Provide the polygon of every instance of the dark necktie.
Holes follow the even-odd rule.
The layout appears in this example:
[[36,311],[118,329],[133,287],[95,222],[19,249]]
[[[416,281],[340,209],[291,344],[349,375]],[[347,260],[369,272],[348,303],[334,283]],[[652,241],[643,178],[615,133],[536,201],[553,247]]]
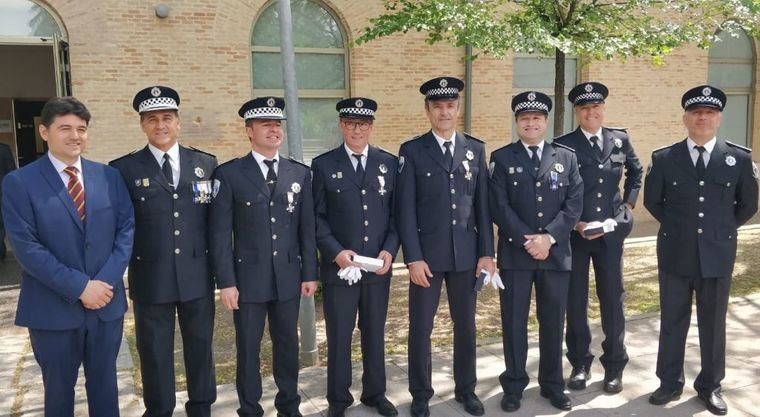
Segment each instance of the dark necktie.
[[162,172],[169,185],[173,187],[174,185],[173,175],[170,162],[170,158],[168,154],[169,153],[165,153],[163,157]]
[[535,145],[533,145],[528,147],[532,153],[531,158],[531,160],[533,164],[534,170],[538,170],[540,164],[540,160],[538,154],[539,147]]
[[704,179],[706,170],[706,168],[703,157],[704,152],[706,152],[706,148],[703,146],[695,146],[695,148],[699,154],[696,163],[696,168],[697,174],[699,179]]
[[362,182],[364,181],[365,173],[365,171],[362,165],[362,154],[352,154],[352,155],[356,160],[357,161],[356,172],[358,179]]
[[451,150],[452,143],[449,141],[444,141],[443,145],[444,145],[445,149],[444,154],[444,165],[450,170],[453,164],[453,156]]
[[80,218],[84,223],[85,217],[85,206],[84,208],[85,198],[83,186],[78,177],[78,169],[72,165],[64,169],[64,172],[69,175],[69,180],[67,186],[67,190],[72,198]]
[[275,171],[275,166],[276,160],[264,160],[264,163],[268,166],[268,171],[266,177],[266,183],[269,189],[271,195],[274,191],[275,186],[277,181],[277,175]]
[[592,148],[594,151],[597,158],[601,160],[602,156],[602,150],[600,146],[599,145],[599,138],[596,136],[591,136],[590,139]]

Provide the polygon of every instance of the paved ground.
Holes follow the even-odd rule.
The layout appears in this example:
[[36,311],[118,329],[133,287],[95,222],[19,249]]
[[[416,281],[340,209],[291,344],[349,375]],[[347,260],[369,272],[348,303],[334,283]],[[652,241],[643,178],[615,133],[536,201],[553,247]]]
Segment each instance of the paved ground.
[[[696,317],[692,317],[692,326],[687,345],[686,375],[687,385],[680,400],[663,407],[651,406],[647,401],[648,395],[659,385],[654,377],[659,319],[657,314],[631,318],[627,324],[627,347],[631,359],[624,376],[625,391],[612,397],[601,390],[602,371],[599,367],[594,368],[590,386],[584,391],[570,393],[574,406],[572,412],[560,413],[539,396],[536,380],[538,361],[537,340],[531,340],[528,367],[532,380],[525,393],[521,408],[514,416],[566,415],[571,416],[709,416],[690,385],[699,370],[699,354]],[[26,331],[12,325],[18,286],[8,276],[18,276],[17,267],[11,262],[0,263],[0,416],[42,416],[43,392],[38,368],[31,353]],[[727,375],[723,385],[731,416],[760,416],[760,331],[760,294],[731,299],[727,323]],[[504,368],[501,343],[482,345],[478,351],[478,394],[485,404],[487,416],[504,416],[498,404],[502,394],[497,378]],[[451,417],[468,416],[454,399],[450,348],[433,352],[433,380],[437,393],[431,401],[432,416]],[[301,374],[302,414],[315,417],[326,414],[325,386],[326,375],[324,366],[304,369]],[[400,416],[408,416],[411,399],[407,391],[406,357],[388,357],[388,395],[399,408]],[[123,417],[139,417],[143,411],[139,400],[134,393],[131,359],[124,342],[119,358],[120,397]],[[218,386],[218,400],[212,411],[215,416],[234,416],[238,401],[233,385]],[[262,401],[267,416],[274,416],[273,402],[276,387],[272,378],[264,380],[264,397]],[[77,416],[87,416],[83,376],[77,389]],[[377,416],[372,410],[357,404],[348,411],[348,417]],[[601,330],[597,324],[594,330],[593,350],[598,354]],[[355,381],[360,381],[361,364],[355,364]],[[187,394],[178,392],[178,404],[182,404]],[[358,399],[359,395],[357,382],[353,395]],[[174,415],[184,415],[179,405]]]

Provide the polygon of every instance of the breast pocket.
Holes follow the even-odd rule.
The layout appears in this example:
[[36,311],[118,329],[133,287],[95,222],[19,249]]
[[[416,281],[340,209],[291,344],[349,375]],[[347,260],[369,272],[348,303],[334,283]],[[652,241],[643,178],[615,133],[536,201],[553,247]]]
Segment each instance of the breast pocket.
[[133,191],[132,198],[134,208],[136,216],[143,218],[148,218],[163,213],[159,210],[156,210],[156,206],[161,195],[162,191],[156,188],[146,187],[148,188],[138,188]]
[[425,169],[419,169],[416,173],[416,188],[418,199],[424,201],[429,200],[433,200],[439,197],[443,189],[447,189],[449,188],[444,186],[444,175],[448,174],[441,168],[436,166]]
[[234,211],[234,215],[236,227],[253,228],[257,218],[268,218],[269,205],[270,203],[268,197],[260,193],[252,193],[248,194],[235,196]]
[[347,200],[348,194],[346,193],[348,185],[344,180],[332,180],[325,183],[325,196],[329,210],[333,211],[342,212],[346,211],[349,207]]
[[736,183],[738,179],[738,169],[737,172],[719,172],[714,175],[711,182],[713,187],[717,188],[718,192],[716,194],[720,194],[720,201],[724,203],[733,203],[736,191]]

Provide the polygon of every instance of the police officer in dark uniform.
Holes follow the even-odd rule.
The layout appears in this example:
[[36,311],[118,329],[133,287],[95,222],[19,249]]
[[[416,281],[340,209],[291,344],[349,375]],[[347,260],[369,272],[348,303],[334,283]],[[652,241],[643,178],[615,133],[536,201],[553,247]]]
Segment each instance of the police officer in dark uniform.
[[682,96],[681,104],[685,111],[682,119],[689,136],[684,140],[654,151],[645,183],[644,205],[660,223],[657,245],[661,316],[657,371],[661,386],[649,397],[649,402],[656,405],[665,404],[680,397],[684,383],[684,359],[685,343],[690,322],[693,293],[696,298],[702,369],[693,384],[699,398],[713,414],[724,415],[728,411],[721,394],[721,381],[725,375],[725,324],[730,285],[737,248],[737,228],[749,220],[758,210],[757,168],[752,161],[751,150],[716,137],[726,99],[724,92],[714,86],[702,85],[689,90]]
[[273,346],[273,374],[279,390],[275,398],[275,405],[279,417],[300,417],[298,387],[299,352],[297,327],[300,299],[299,295],[312,296],[316,289],[317,270],[314,210],[309,167],[292,159],[282,157],[277,153],[284,136],[282,127],[284,99],[274,97],[261,97],[249,101],[240,108],[239,115],[245,119],[246,132],[251,142],[252,152],[223,164],[214,173],[214,188],[209,221],[213,269],[216,276],[222,303],[232,311],[236,331],[237,365],[236,385],[240,406],[237,413],[242,417],[263,415],[263,409],[259,404],[262,394],[259,353],[266,318],[269,323],[269,331]]
[[211,176],[218,163],[213,155],[179,145],[177,140],[180,130],[178,107],[181,99],[175,90],[164,86],[152,86],[137,92],[132,105],[140,115],[140,125],[148,140],[147,147],[110,162],[121,173],[128,187],[135,210],[135,226],[134,247],[128,271],[130,297],[133,301],[137,349],[140,357],[145,416],[171,416],[175,407],[174,342],[176,313],[182,337],[189,400],[185,405],[187,416],[210,416],[210,405],[217,399],[212,342],[215,308],[212,279],[207,247],[207,212],[212,190]]
[[[16,169],[16,163],[10,148],[7,144],[0,143],[0,185],[7,174]],[[0,260],[5,260],[7,249],[5,243],[5,231],[2,219],[2,214],[0,211]],[[3,195],[0,187],[0,197]]]
[[[358,310],[361,339],[363,369],[361,402],[377,409],[382,416],[394,416],[398,414],[396,407],[385,397],[386,385],[384,345],[385,326],[392,273],[392,261],[399,248],[399,241],[394,222],[393,205],[397,160],[395,156],[379,148],[369,145],[377,103],[369,98],[354,97],[339,101],[336,106],[344,142],[338,147],[313,159],[313,189],[317,229],[317,242],[320,253],[320,278],[323,284],[323,299],[328,348],[328,365],[327,399],[330,405],[327,416],[336,417],[343,416],[345,409],[354,402],[349,390],[352,378],[351,355],[351,341]],[[346,274],[342,280],[337,274],[352,267],[358,268],[352,258],[357,255],[380,259],[384,264],[374,272],[364,271],[357,283]]]
[[482,415],[485,411],[474,391],[476,384],[476,338],[475,319],[476,293],[474,286],[481,269],[494,273],[493,230],[488,208],[488,183],[484,144],[481,140],[455,131],[460,106],[459,93],[465,86],[461,80],[450,77],[439,77],[425,82],[419,89],[425,97],[425,111],[431,123],[430,131],[403,144],[400,149],[396,201],[398,231],[403,247],[404,258],[409,268],[410,280],[409,307],[409,390],[413,397],[411,416],[429,416],[428,400],[433,396],[430,337],[440,297],[441,286],[445,280],[454,330],[454,364],[455,398],[472,415]]
[[518,94],[513,99],[511,105],[514,112],[519,140],[495,151],[491,154],[490,211],[499,231],[498,254],[498,265],[505,289],[500,292],[503,341],[506,370],[499,376],[504,393],[501,404],[503,411],[512,412],[520,408],[522,393],[530,380],[526,371],[527,349],[527,326],[532,287],[535,283],[540,354],[538,379],[542,396],[548,398],[553,406],[562,410],[571,410],[571,400],[563,393],[564,383],[562,372],[562,340],[571,266],[570,233],[581,215],[583,200],[583,186],[574,152],[564,145],[545,142],[543,138],[547,128],[547,118],[552,105],[551,99],[543,93],[531,91]]
[[[572,267],[568,298],[566,344],[568,349],[567,356],[573,368],[567,385],[571,389],[585,389],[594,357],[589,350],[591,338],[587,314],[588,307],[589,263],[593,258],[597,296],[600,303],[602,328],[606,338],[602,343],[603,355],[599,358],[605,370],[603,389],[610,394],[622,391],[622,372],[629,359],[624,345],[625,321],[623,306],[625,295],[622,272],[623,241],[631,231],[633,220],[631,211],[635,205],[642,181],[642,167],[625,130],[603,127],[608,90],[605,85],[595,82],[587,82],[575,86],[567,97],[572,104],[580,126],[572,132],[555,139],[554,143],[565,145],[575,150],[584,187],[583,211],[580,220],[571,234]],[[606,233],[582,233],[589,222],[604,222],[607,218],[617,221],[616,230]],[[626,179],[622,196],[618,187],[624,170]]]

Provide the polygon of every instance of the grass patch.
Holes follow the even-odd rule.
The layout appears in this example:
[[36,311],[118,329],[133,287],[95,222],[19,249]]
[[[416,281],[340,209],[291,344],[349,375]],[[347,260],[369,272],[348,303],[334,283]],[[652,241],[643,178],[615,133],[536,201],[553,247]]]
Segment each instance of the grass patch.
[[[625,309],[627,317],[659,311],[659,296],[657,274],[656,245],[654,241],[626,246],[624,261],[624,277],[627,294]],[[386,350],[388,354],[403,354],[407,352],[408,329],[408,281],[406,270],[396,271],[391,287],[390,298],[391,302],[386,325]],[[731,291],[731,296],[740,296],[760,292],[760,258],[754,254],[760,253],[760,229],[743,231],[739,235],[739,244]],[[231,384],[235,382],[235,333],[231,313],[217,302],[214,339],[217,384]],[[499,341],[501,337],[501,325],[498,293],[489,287],[479,294],[476,315],[478,339],[481,344]],[[434,347],[452,346],[453,341],[452,325],[447,300],[444,289],[436,318],[431,340]],[[318,347],[320,364],[325,364],[327,351],[321,301],[317,301],[316,308]],[[185,377],[180,338],[178,329],[175,341],[175,368],[177,375],[177,390],[185,390]],[[139,393],[139,360],[135,350],[133,321],[129,316],[125,322],[125,333],[136,367],[135,378]],[[271,375],[271,342],[265,330],[261,356],[262,376]],[[593,321],[599,319],[599,306],[592,274],[590,285],[589,318]],[[361,360],[358,328],[354,334],[352,357],[355,362]],[[529,320],[529,328],[536,331],[535,302]]]

